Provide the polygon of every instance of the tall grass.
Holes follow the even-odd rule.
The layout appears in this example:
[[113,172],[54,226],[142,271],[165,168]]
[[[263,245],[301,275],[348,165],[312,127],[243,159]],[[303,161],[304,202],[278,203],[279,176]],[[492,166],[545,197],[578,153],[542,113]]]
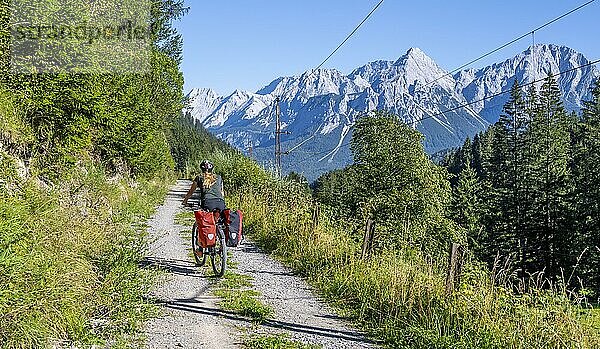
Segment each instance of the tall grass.
[[322,295],[343,313],[366,329],[372,336],[395,348],[600,348],[600,329],[598,316],[584,305],[575,304],[564,289],[558,287],[548,290],[532,287],[528,293],[516,294],[508,287],[499,287],[494,275],[475,261],[467,262],[460,289],[451,296],[445,294],[445,274],[446,262],[412,250],[402,250],[381,252],[368,259],[361,259],[360,246],[350,235],[342,222],[330,221],[326,209],[322,213],[317,226],[311,219],[312,201],[297,184],[269,180],[258,186],[243,186],[229,199],[230,205],[240,207],[245,213],[245,232],[262,246],[308,279]]
[[0,290],[0,343],[3,348],[38,348],[63,343],[75,343],[80,345],[107,344],[117,347],[128,347],[133,340],[131,336],[139,322],[151,314],[154,308],[146,304],[144,297],[153,281],[154,275],[138,266],[147,242],[143,223],[166,194],[166,183],[172,180],[168,175],[154,180],[135,182],[127,178],[108,178],[103,170],[86,162],[55,186],[43,184],[34,179],[24,180],[14,175],[14,171],[5,171],[5,181],[12,186],[0,186],[0,279],[2,283]]
[[34,135],[31,126],[24,122],[21,113],[14,100],[15,98],[13,94],[7,92],[5,88],[0,86],[0,148],[4,148],[13,153],[26,152],[34,140]]

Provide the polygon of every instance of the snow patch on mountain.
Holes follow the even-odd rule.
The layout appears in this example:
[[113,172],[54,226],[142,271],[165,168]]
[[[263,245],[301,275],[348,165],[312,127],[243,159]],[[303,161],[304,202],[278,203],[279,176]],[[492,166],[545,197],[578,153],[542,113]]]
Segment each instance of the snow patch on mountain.
[[[536,45],[508,60],[479,69],[466,69],[450,76],[419,48],[412,48],[396,61],[380,60],[363,65],[346,75],[335,69],[320,69],[305,72],[301,75],[278,78],[257,92],[237,91],[228,96],[219,96],[210,89],[193,89],[188,96],[188,104],[185,111],[221,138],[242,149],[253,146],[258,154],[272,154],[270,150],[261,153],[260,148],[271,147],[274,141],[275,117],[275,99],[280,98],[281,122],[288,134],[283,137],[289,148],[301,145],[299,149],[326,147],[331,150],[325,157],[333,166],[348,163],[349,159],[336,159],[350,156],[345,139],[350,136],[355,120],[374,110],[386,110],[396,114],[409,125],[423,133],[426,151],[433,152],[460,145],[464,139],[484,130],[498,119],[508,95],[499,93],[509,90],[515,79],[522,83],[528,83],[562,71],[571,70],[557,78],[566,107],[570,110],[579,110],[594,81],[600,77],[599,71],[593,66],[575,69],[590,62],[584,55],[564,46],[548,45]],[[288,169],[299,170],[294,163]],[[488,100],[482,99],[496,94],[500,94]],[[469,102],[469,107],[459,107]],[[321,170],[328,167],[316,166]]]

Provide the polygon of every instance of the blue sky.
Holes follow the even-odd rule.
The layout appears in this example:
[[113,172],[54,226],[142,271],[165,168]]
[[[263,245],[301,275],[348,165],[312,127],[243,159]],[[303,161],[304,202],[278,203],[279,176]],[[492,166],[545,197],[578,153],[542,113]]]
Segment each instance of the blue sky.
[[[218,1],[186,0],[191,9],[189,14],[175,25],[184,36],[184,62],[182,68],[186,77],[185,91],[195,87],[210,87],[225,96],[236,89],[256,91],[278,77],[298,74],[315,67],[333,50],[376,4],[379,0],[222,0]],[[586,2],[582,0],[576,1],[540,0],[418,1],[385,0],[382,6],[355,35],[325,66],[347,73],[368,62],[381,59],[396,60],[411,47],[419,47],[442,67],[451,70]],[[597,21],[600,16],[600,0],[536,33],[536,43],[553,43],[569,46],[585,54],[588,59],[600,59],[600,28]],[[526,49],[533,41],[529,37],[472,66],[479,67],[506,59]]]

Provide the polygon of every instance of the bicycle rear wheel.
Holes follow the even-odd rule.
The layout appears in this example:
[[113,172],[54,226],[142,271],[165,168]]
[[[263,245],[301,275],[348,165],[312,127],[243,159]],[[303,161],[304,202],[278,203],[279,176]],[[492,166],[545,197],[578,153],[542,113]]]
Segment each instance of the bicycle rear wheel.
[[205,252],[204,254],[203,248],[199,245],[198,240],[199,242],[198,231],[198,227],[197,223],[194,223],[192,230],[192,250],[194,255],[195,261],[197,266],[204,266],[206,262],[207,256]]
[[211,262],[213,270],[216,276],[221,277],[225,274],[227,255],[225,239],[225,235],[222,229],[219,226],[217,229],[217,240],[212,254],[211,255]]

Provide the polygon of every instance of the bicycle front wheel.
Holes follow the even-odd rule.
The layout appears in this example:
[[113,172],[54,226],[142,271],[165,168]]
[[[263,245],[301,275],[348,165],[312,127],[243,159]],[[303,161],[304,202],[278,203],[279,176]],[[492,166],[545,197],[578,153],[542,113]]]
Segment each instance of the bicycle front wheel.
[[203,249],[199,244],[199,237],[198,235],[199,231],[197,223],[194,223],[192,230],[192,250],[194,255],[195,261],[197,266],[204,266],[206,262],[207,257],[206,253],[204,253]]
[[217,239],[216,244],[214,248],[214,253],[211,254],[211,261],[212,267],[214,272],[217,277],[221,277],[225,274],[227,255],[225,239],[225,235],[222,229],[217,228]]

